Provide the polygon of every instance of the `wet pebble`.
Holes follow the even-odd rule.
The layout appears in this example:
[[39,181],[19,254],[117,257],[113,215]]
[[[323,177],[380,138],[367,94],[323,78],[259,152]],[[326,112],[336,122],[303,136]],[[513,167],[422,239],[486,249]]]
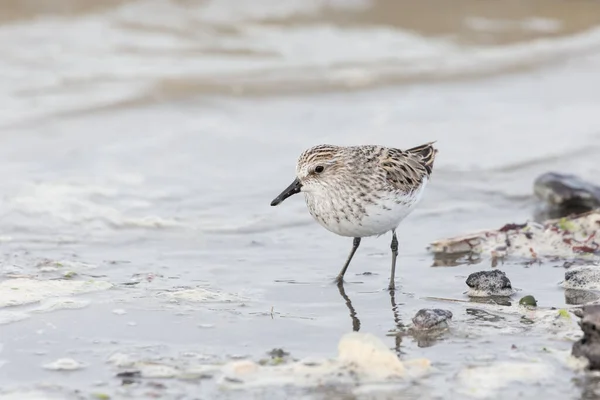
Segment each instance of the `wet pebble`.
[[519,301],[519,305],[531,307],[535,307],[537,306],[537,302],[535,298],[533,296],[529,295],[522,297]]
[[594,290],[600,290],[600,266],[596,265],[586,265],[584,266],[570,267],[565,273],[565,279],[562,284],[563,287],[567,289]]
[[450,311],[441,309],[420,309],[412,319],[413,324],[415,329],[422,330],[428,330],[434,328],[441,328],[447,326],[447,320],[452,319],[452,314]]
[[497,270],[492,270],[490,271],[481,271],[470,274],[465,282],[471,289],[468,293],[469,296],[476,297],[501,296],[510,296],[516,292],[512,287],[510,280],[503,271]]
[[566,304],[573,305],[581,305],[589,303],[594,302],[600,299],[600,294],[596,292],[592,291],[576,289],[566,289],[564,293],[565,299]]
[[116,377],[121,378],[133,378],[140,377],[141,375],[140,371],[124,371],[116,374]]

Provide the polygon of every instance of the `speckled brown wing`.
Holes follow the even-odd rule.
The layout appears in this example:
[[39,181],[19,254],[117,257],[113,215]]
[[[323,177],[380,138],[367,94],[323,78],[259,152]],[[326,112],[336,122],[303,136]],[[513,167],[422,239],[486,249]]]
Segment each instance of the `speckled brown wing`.
[[421,184],[424,177],[429,177],[431,174],[435,157],[437,151],[433,146],[433,142],[405,150],[390,148],[383,152],[380,159],[380,165],[384,169],[389,184],[393,187],[404,192],[410,192],[418,188]]

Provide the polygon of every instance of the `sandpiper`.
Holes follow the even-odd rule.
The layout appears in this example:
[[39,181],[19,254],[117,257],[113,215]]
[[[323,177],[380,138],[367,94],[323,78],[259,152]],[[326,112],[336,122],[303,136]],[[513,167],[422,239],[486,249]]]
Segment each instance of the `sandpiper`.
[[395,270],[398,247],[396,230],[400,223],[414,208],[420,200],[430,177],[437,151],[432,142],[405,150],[374,145],[352,146],[317,145],[303,152],[298,159],[296,169],[296,179],[278,196],[271,202],[271,206],[276,206],[292,195],[303,192],[308,209],[313,218],[328,230],[341,236],[354,238],[351,251],[336,280],[341,285],[344,275],[363,237],[378,236],[392,231],[391,245],[392,261],[389,289],[395,290]]

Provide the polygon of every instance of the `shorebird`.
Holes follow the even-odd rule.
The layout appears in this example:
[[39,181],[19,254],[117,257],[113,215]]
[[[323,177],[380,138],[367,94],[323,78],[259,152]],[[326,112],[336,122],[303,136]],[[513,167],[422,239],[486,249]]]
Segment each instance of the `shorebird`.
[[292,195],[302,192],[310,213],[315,220],[328,230],[338,235],[354,238],[351,251],[336,280],[340,284],[363,237],[380,236],[388,232],[392,233],[391,247],[392,255],[391,274],[388,289],[395,290],[395,271],[398,248],[396,229],[405,217],[409,215],[419,202],[430,177],[437,151],[432,142],[405,150],[374,145],[350,146],[318,145],[304,151],[298,159],[296,169],[296,179],[271,202],[271,206],[276,206]]

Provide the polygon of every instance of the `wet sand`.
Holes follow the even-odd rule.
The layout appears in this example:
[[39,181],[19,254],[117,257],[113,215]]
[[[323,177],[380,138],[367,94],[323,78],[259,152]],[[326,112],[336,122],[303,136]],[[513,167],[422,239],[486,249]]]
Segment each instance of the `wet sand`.
[[[432,240],[533,217],[532,182],[538,174],[551,170],[571,172],[597,182],[599,135],[600,4],[593,2],[421,2],[278,2],[188,1],[144,2],[6,3],[0,28],[3,49],[0,146],[2,279],[33,278],[31,293],[22,286],[0,290],[0,372],[0,398],[163,398],[167,399],[296,397],[313,398],[384,398],[401,390],[410,398],[496,398],[544,396],[551,399],[586,398],[597,383],[571,367],[567,358],[577,330],[574,320],[563,321],[541,311],[524,322],[516,307],[491,307],[484,304],[436,301],[428,297],[468,300],[465,280],[470,273],[492,268],[489,258],[477,264],[441,265],[425,249]],[[404,148],[437,139],[440,153],[423,203],[399,228],[398,290],[392,298],[386,290],[390,262],[389,238],[365,239],[349,270],[344,293],[332,283],[352,243],[329,233],[312,221],[301,197],[293,197],[275,209],[268,204],[293,178],[296,158],[302,150],[318,142],[342,144],[376,143]],[[403,360],[427,358],[434,371],[414,381],[381,385],[292,387],[269,383],[220,381],[216,377],[164,378],[116,377],[119,372],[139,369],[142,362],[179,369],[192,365],[219,365],[243,358],[258,361],[274,348],[282,348],[296,358],[335,357],[341,336],[357,328],[378,337]],[[521,295],[532,294],[542,308],[566,306],[562,263],[525,265],[509,262],[501,266]],[[419,309],[444,308],[454,313],[449,330],[433,341],[395,335]],[[84,365],[73,371],[53,371],[43,365],[68,357]],[[515,379],[501,362],[536,364]],[[124,355],[139,363],[123,367]],[[38,389],[45,397],[24,394]]]

